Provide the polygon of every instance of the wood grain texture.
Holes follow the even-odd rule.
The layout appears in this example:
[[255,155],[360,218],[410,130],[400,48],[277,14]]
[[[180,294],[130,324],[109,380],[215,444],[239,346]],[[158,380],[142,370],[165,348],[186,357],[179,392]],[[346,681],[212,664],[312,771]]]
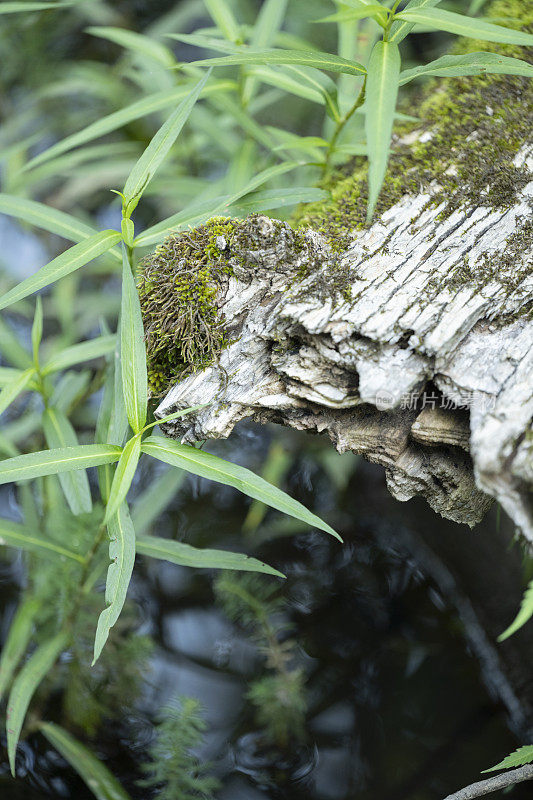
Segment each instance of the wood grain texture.
[[[432,201],[439,187],[416,196],[405,196],[368,229],[354,232],[344,254],[335,256],[325,239],[312,229],[305,232],[305,246],[295,246],[295,234],[288,225],[263,216],[247,218],[247,245],[227,256],[235,274],[222,290],[218,301],[233,343],[223,351],[217,364],[174,385],[156,411],[159,418],[187,406],[210,402],[210,407],[164,426],[165,433],[188,442],[228,436],[240,420],[272,421],[300,429],[327,433],[340,453],[349,449],[385,467],[390,492],[401,501],[421,494],[438,514],[471,526],[479,522],[495,497],[527,537],[533,541],[533,326],[532,321],[533,275],[531,246],[521,249],[511,266],[505,257],[513,240],[532,220],[533,180],[519,192],[514,206],[502,210],[480,205],[442,216],[444,206]],[[525,146],[516,157],[516,165],[533,167],[531,148]]]

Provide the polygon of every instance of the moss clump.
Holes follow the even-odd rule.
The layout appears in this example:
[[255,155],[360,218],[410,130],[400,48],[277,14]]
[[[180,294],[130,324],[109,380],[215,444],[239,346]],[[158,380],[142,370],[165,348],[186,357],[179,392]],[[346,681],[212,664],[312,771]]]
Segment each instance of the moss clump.
[[[439,187],[433,194],[433,204],[445,203],[443,214],[448,215],[461,206],[485,205],[497,208],[511,207],[520,190],[530,178],[528,171],[513,164],[517,151],[530,138],[533,125],[533,80],[524,77],[497,75],[432,80],[424,92],[418,113],[423,122],[411,123],[398,129],[389,168],[376,211],[378,217],[407,194],[418,195],[431,185]],[[334,247],[343,248],[351,231],[365,226],[367,193],[367,163],[357,158],[338,171],[326,183],[333,197],[327,205],[320,203],[300,210],[295,220],[296,224],[314,227],[327,235]],[[501,0],[492,4],[490,12],[495,21],[507,26],[533,31],[533,0]],[[460,40],[454,52],[492,51],[533,61],[533,52],[529,49],[471,40]],[[423,134],[411,143],[405,141],[414,130]]]
[[233,237],[239,225],[237,221],[221,217],[215,218],[189,232],[172,235],[151,255],[143,261],[138,286],[144,326],[147,355],[149,388],[154,396],[162,395],[171,383],[188,373],[211,365],[228,342],[223,319],[218,307],[217,298],[220,289],[232,273],[230,258]]

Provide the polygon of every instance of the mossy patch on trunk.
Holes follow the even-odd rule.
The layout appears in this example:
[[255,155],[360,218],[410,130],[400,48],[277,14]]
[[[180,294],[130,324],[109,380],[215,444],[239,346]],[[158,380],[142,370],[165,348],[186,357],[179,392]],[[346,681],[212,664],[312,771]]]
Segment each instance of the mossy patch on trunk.
[[[418,111],[420,122],[397,125],[389,168],[376,211],[376,219],[406,195],[418,195],[431,187],[433,205],[443,204],[443,217],[462,207],[486,206],[496,208],[512,207],[520,191],[531,178],[529,170],[514,164],[517,153],[530,138],[533,127],[533,80],[524,77],[500,75],[432,79],[424,90]],[[366,159],[356,158],[335,172],[322,187],[331,191],[331,201],[300,208],[293,220],[295,225],[312,227],[328,236],[334,248],[342,250],[348,244],[351,232],[365,227],[368,190]],[[507,26],[533,31],[533,0],[497,0],[489,10],[494,20]],[[466,39],[461,39],[455,49],[456,53],[491,51],[533,62],[533,50]],[[405,111],[413,114],[413,108],[405,107]]]

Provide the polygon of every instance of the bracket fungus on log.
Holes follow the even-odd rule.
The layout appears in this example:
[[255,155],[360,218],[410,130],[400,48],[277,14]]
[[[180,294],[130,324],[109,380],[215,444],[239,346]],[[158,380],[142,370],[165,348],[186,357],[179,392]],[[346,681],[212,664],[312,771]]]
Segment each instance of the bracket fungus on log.
[[[341,240],[332,237],[328,207],[307,212],[307,226],[296,227],[259,215],[233,221],[209,252],[210,276],[216,290],[210,293],[218,326],[222,320],[224,344],[195,370],[182,370],[156,410],[158,418],[192,405],[209,403],[209,407],[164,425],[165,434],[190,442],[228,436],[240,420],[270,421],[309,431],[327,433],[339,452],[351,450],[385,467],[388,487],[400,501],[422,494],[436,512],[457,522],[476,525],[495,498],[533,543],[533,147],[533,89],[527,79],[505,76],[486,77],[451,81],[426,103],[424,122],[397,137],[378,219],[368,228],[361,221],[366,181],[365,166],[355,164],[351,195],[360,211],[334,224],[343,229]],[[447,140],[451,148],[440,163],[428,166]],[[333,194],[345,209],[353,200],[339,195],[340,178]],[[454,194],[449,183],[450,175],[461,185]]]

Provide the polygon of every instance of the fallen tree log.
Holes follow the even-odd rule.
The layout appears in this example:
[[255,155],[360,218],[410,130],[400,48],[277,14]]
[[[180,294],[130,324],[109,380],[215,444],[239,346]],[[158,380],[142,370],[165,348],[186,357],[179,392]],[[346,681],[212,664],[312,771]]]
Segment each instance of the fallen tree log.
[[[424,104],[424,121],[396,138],[393,158],[375,223],[363,226],[367,168],[356,163],[335,178],[332,204],[310,210],[296,228],[261,215],[237,221],[214,221],[196,231],[171,237],[146,264],[140,287],[148,346],[160,356],[163,339],[172,341],[165,358],[180,362],[179,378],[156,409],[159,418],[191,405],[209,403],[207,408],[164,425],[165,433],[188,442],[227,436],[244,417],[329,435],[339,452],[351,450],[385,467],[389,490],[400,501],[420,494],[442,516],[474,526],[496,498],[526,536],[533,542],[533,146],[533,108],[531,82],[524,78],[497,76],[450,81]],[[201,274],[192,288],[189,278]]]

